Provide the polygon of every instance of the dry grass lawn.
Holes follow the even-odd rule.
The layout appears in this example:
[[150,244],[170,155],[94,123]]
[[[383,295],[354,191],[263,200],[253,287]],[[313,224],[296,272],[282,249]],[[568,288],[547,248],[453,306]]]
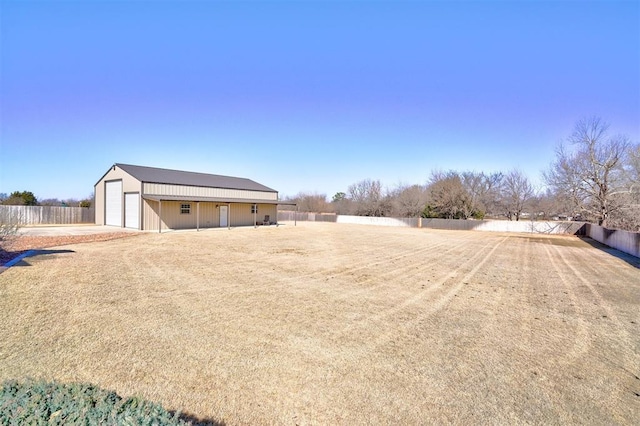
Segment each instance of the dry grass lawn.
[[576,238],[313,223],[291,226],[146,234],[133,238],[61,247],[71,252],[49,253],[30,258],[0,275],[0,380],[27,377],[90,382],[128,396],[134,394],[201,417],[233,424],[493,423],[610,424],[640,424],[640,268]]

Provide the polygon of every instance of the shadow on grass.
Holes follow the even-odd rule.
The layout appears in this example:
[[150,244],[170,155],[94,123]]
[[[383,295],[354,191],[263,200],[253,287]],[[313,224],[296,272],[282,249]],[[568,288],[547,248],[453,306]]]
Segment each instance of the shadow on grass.
[[28,250],[24,250],[14,251],[0,247],[0,266],[4,265],[19,256],[27,251]]
[[[10,251],[5,251],[4,249],[0,249],[0,265],[8,266],[31,266],[25,259],[38,256],[50,255],[64,253],[76,253],[72,250],[66,249],[50,250],[46,249],[17,251],[14,252]],[[19,261],[15,262],[18,257],[23,256]]]
[[[177,417],[181,420],[187,422],[194,426],[224,426],[227,425],[223,422],[208,418],[200,418],[194,415],[189,414],[181,412]],[[173,416],[175,416],[177,412],[175,411],[168,411]]]
[[634,256],[608,246],[597,241],[589,237],[578,237],[583,241],[595,248],[599,250],[603,251],[619,259],[624,261],[634,267],[640,269],[640,259]]

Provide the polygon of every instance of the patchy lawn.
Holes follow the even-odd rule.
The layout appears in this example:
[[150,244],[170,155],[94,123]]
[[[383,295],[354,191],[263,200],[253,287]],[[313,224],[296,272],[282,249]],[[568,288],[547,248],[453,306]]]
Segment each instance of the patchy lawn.
[[130,232],[111,232],[107,233],[100,233],[85,235],[44,236],[19,235],[10,237],[0,245],[0,266],[1,266],[25,252],[34,249],[38,249],[89,242],[105,241],[138,235]]
[[384,423],[512,423],[634,424],[640,419],[640,269],[577,238],[310,223],[284,226],[141,235],[131,238],[65,246],[25,260],[0,275],[0,380],[29,377],[66,382],[90,382],[126,397],[134,395],[204,418],[235,424]]

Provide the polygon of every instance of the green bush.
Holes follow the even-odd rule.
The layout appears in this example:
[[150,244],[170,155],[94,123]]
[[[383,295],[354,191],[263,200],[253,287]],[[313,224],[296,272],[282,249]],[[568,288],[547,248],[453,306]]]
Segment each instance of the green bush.
[[472,214],[472,216],[474,219],[483,220],[485,216],[485,212],[480,210],[474,210]]
[[187,425],[188,423],[180,419],[179,414],[171,414],[160,405],[135,397],[124,399],[112,391],[105,390],[89,384],[74,383],[70,384],[29,380],[22,382],[12,380],[4,382],[0,394],[0,425],[92,425],[96,424],[105,425]]

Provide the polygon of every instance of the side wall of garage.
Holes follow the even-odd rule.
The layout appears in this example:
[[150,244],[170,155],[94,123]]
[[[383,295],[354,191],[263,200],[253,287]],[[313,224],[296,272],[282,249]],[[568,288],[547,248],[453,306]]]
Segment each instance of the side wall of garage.
[[[254,215],[252,212],[252,208],[253,204],[231,204],[231,226],[253,226],[254,222]],[[269,204],[257,204],[258,211],[255,216],[258,223],[262,223],[266,215],[270,215],[270,221],[275,223],[277,216],[277,206]]]
[[125,204],[125,193],[135,193],[140,194],[142,186],[141,182],[119,168],[114,166],[106,173],[94,187],[95,195],[95,223],[98,225],[105,225],[105,218],[106,206],[105,202],[106,190],[106,182],[121,180],[122,182],[121,207],[121,226],[125,226],[125,214],[124,210]]
[[[196,202],[162,201],[162,225],[163,229],[195,229],[198,221],[198,207]],[[219,226],[219,217],[218,210],[215,203],[205,202],[199,202],[199,223],[200,228],[210,228]],[[158,230],[159,217],[160,213],[160,202],[151,200],[143,200],[143,229],[148,230]],[[182,209],[183,205],[188,205],[190,209]]]
[[[180,201],[162,201],[162,229],[195,229],[197,225],[198,209],[196,202]],[[220,226],[220,207],[227,204],[207,202],[199,202],[199,228],[212,228]],[[231,203],[230,208],[230,226],[254,226],[254,216],[252,212],[252,204]],[[143,230],[158,230],[158,218],[160,214],[160,202],[151,200],[143,200]],[[262,223],[266,215],[270,215],[270,222],[275,223],[277,216],[277,206],[270,204],[258,204],[256,218],[258,223]],[[189,208],[187,213],[187,204]]]

